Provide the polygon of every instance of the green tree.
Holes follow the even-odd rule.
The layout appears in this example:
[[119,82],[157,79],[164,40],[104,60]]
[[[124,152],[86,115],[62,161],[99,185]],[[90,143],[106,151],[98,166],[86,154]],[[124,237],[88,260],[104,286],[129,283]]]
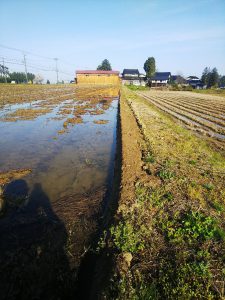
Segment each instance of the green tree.
[[46,84],[50,84],[50,82],[51,81],[47,80]]
[[201,80],[203,84],[204,85],[208,86],[210,74],[210,68],[206,67],[203,71],[202,75]]
[[225,76],[221,76],[219,80],[219,86],[225,86]]
[[[18,83],[22,83],[26,82],[26,74],[23,72],[11,72],[13,73],[9,73],[10,81],[16,81]],[[28,82],[29,81],[33,81],[35,77],[35,75],[31,73],[27,73]]]
[[145,61],[144,65],[144,69],[146,73],[147,78],[151,78],[155,73],[156,70],[155,59],[154,57],[150,57]]
[[218,86],[219,80],[219,76],[218,72],[216,68],[213,68],[211,72],[210,72],[208,84],[208,87],[214,87]]
[[0,83],[6,83],[4,82],[10,83],[10,78],[8,77],[5,78],[5,76],[1,76],[0,74]]
[[32,81],[33,83],[33,81],[35,77],[36,76],[32,73],[27,73],[27,75],[28,81]]
[[16,81],[17,83],[21,83],[26,82],[26,77],[25,73],[21,72],[13,72],[9,74],[11,82],[12,81]]
[[112,70],[111,65],[108,60],[109,59],[104,59],[101,64],[97,67],[97,70],[107,70],[105,71],[110,70],[108,71]]

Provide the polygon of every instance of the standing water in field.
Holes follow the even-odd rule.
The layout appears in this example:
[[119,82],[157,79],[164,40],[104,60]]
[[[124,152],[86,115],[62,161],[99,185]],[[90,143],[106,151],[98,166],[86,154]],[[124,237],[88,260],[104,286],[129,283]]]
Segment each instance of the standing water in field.
[[0,219],[0,251],[1,281],[0,286],[3,299],[37,299],[41,298],[58,299],[72,297],[80,261],[96,232],[98,220],[101,215],[101,208],[112,183],[116,142],[117,112],[119,90],[114,88],[108,89],[80,89],[75,91],[74,95],[57,97],[13,104],[4,104],[0,110],[0,130],[1,134],[0,147],[0,183],[5,204]]

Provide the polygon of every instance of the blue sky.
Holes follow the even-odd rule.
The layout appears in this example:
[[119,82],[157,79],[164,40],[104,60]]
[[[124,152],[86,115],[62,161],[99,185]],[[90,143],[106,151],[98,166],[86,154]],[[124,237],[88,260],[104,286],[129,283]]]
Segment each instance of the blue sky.
[[[28,51],[26,54],[28,71],[41,74],[46,79],[55,80],[55,72],[34,69],[34,67],[50,70],[54,69],[54,60],[41,57],[42,56],[50,58],[59,57],[60,79],[71,79],[76,69],[95,69],[104,58],[108,58],[112,65],[113,69],[121,71],[125,68],[138,68],[141,72],[145,61],[150,55],[155,57],[158,71],[170,71],[174,74],[179,73],[185,76],[192,75],[200,75],[205,66],[217,67],[220,74],[225,74],[225,0],[191,0],[187,1],[175,0],[166,1],[162,0],[117,0],[109,1],[97,0],[93,1],[69,0],[60,1],[54,0],[0,0],[0,8],[1,14],[0,23],[1,27],[0,40],[0,45]],[[23,70],[23,66],[16,64],[22,61],[22,52],[0,47],[0,60],[5,57],[11,70]],[[31,55],[35,53],[41,56]]]

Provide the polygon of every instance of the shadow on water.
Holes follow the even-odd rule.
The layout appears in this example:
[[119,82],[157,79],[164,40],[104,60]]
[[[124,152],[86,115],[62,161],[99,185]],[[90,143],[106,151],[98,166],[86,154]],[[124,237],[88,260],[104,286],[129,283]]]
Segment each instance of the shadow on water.
[[[43,190],[41,185],[37,182],[31,192],[28,203],[19,207],[8,207],[8,212],[6,216],[0,220],[0,283],[1,299],[74,299],[75,279],[74,273],[70,268],[68,259],[65,250],[68,237],[64,224],[54,212],[50,203],[49,199]],[[5,197],[12,195],[16,192],[20,199],[28,195],[28,188],[25,180],[16,180],[9,184],[5,191]]]

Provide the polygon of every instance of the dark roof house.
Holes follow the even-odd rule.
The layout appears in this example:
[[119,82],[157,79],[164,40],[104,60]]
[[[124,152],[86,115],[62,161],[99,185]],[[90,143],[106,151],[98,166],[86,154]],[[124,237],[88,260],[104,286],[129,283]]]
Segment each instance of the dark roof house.
[[139,77],[139,73],[140,74],[138,69],[124,69],[122,75],[124,77],[128,77],[126,76],[131,77],[135,76]]
[[196,76],[189,76],[188,78],[187,76],[187,81],[190,86],[192,86],[192,88],[203,88],[203,85],[200,79]]
[[140,73],[138,69],[124,69],[122,73],[122,82],[123,84],[134,85],[144,85],[146,84],[145,79],[146,81],[146,77],[145,75]]
[[156,72],[155,75],[150,79],[153,81],[168,81],[170,79],[171,73],[169,72]]
[[169,72],[156,72],[155,74],[150,80],[151,87],[156,87],[167,86],[168,83],[170,79],[171,75],[171,73]]
[[171,75],[171,80],[173,83],[180,84],[185,84],[188,82],[184,79],[186,78],[184,78],[180,75]]
[[187,80],[201,80],[196,76],[189,76],[188,78],[187,76]]

